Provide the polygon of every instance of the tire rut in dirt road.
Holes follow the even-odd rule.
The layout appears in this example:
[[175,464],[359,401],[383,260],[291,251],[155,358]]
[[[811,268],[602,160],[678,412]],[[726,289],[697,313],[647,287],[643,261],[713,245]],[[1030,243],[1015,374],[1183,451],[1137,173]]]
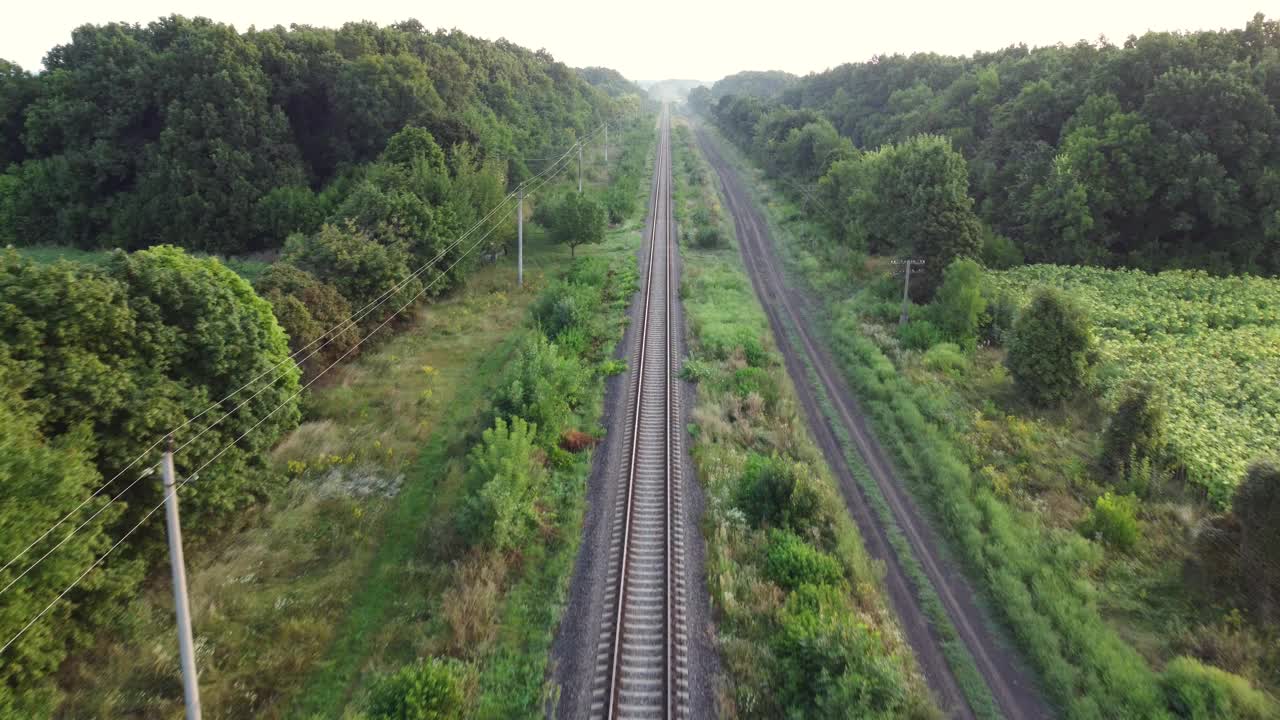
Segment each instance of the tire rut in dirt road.
[[[898,480],[882,447],[872,434],[858,404],[823,346],[812,337],[802,297],[787,288],[764,220],[749,199],[734,170],[725,163],[701,127],[696,133],[702,151],[718,175],[736,227],[739,245],[753,285],[765,309],[809,423],[832,470],[840,480],[849,509],[871,554],[886,565],[886,585],[892,606],[932,689],[945,709],[956,718],[976,717],[943,651],[943,639],[929,621],[916,591],[889,539],[892,530],[901,531],[967,651],[972,656],[1001,713],[1007,718],[1035,720],[1054,716],[1017,654],[994,639],[964,577],[937,554],[938,539]],[[888,505],[896,528],[885,528],[855,477],[831,421],[824,414],[808,375],[810,367],[826,394],[841,426],[857,448],[863,462]],[[791,343],[792,332],[800,345],[796,347]]]

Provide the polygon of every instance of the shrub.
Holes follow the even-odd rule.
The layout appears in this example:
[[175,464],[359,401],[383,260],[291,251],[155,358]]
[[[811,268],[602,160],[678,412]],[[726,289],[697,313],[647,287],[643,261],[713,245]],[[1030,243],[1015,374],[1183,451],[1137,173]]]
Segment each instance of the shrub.
[[593,308],[599,304],[598,292],[588,285],[571,282],[558,281],[553,283],[539,295],[533,309],[534,317],[541,328],[550,340],[555,341],[569,329],[586,325],[590,320]]
[[791,718],[899,718],[912,715],[911,701],[906,696],[906,680],[894,663],[886,660],[883,647],[871,628],[853,616],[840,592],[828,587],[804,585],[791,595],[778,615],[779,628],[771,643],[779,667],[775,677],[779,702]]
[[1240,557],[1241,570],[1254,607],[1264,622],[1270,622],[1275,615],[1280,599],[1280,541],[1280,462],[1273,459],[1258,462],[1251,466],[1243,482],[1238,486],[1233,502],[1232,510],[1241,527]]
[[695,233],[695,243],[699,248],[706,249],[715,249],[723,247],[727,245],[724,234],[719,227],[712,225],[705,225],[698,228]]
[[[350,358],[355,353],[347,353],[360,338],[355,324],[351,323],[352,308],[333,285],[321,282],[309,273],[287,262],[279,262],[270,266],[255,282],[255,289],[271,304],[277,319],[288,336],[290,349],[294,354],[301,352],[296,359],[303,371],[305,379],[310,379],[341,358]],[[338,327],[331,335],[326,333]]]
[[998,346],[1002,346],[1006,343],[1014,325],[1019,309],[1016,297],[1008,291],[997,291],[989,292],[989,297],[986,308],[979,321],[979,338],[986,343]]
[[1130,550],[1135,546],[1139,536],[1139,529],[1136,514],[1138,502],[1136,497],[1129,495],[1116,495],[1108,492],[1096,500],[1095,507],[1083,525],[1082,530],[1087,535],[1098,537],[1111,546],[1121,550]]
[[969,359],[955,343],[944,342],[931,347],[923,356],[922,361],[925,367],[932,370],[949,374],[954,374],[959,371],[965,369],[969,366]]
[[1009,269],[1023,264],[1025,260],[1021,249],[1009,238],[984,227],[980,255],[983,265],[989,269],[996,270]]
[[540,333],[531,333],[521,344],[515,358],[509,365],[494,394],[494,408],[498,417],[520,417],[537,426],[539,443],[545,450],[555,447],[561,431],[572,424],[573,413],[582,401],[586,387],[587,373],[577,358],[564,353]]
[[1275,717],[1280,708],[1263,693],[1251,687],[1246,679],[1213,667],[1207,666],[1189,657],[1179,657],[1168,664],[1160,680],[1169,706],[1178,716],[1192,720],[1261,720]]
[[833,556],[815,548],[793,532],[774,529],[769,534],[770,543],[766,551],[765,572],[770,579],[787,590],[793,590],[802,585],[824,585],[839,586],[843,583],[844,572],[840,562]]
[[1119,404],[1104,433],[1104,446],[1101,462],[1104,471],[1111,480],[1121,482],[1126,489],[1141,493],[1146,491],[1152,474],[1156,472],[1165,447],[1165,408],[1156,396],[1154,387],[1144,382],[1126,388]]
[[464,696],[461,684],[461,671],[455,662],[434,658],[409,665],[379,679],[371,688],[368,709],[370,720],[451,720],[462,717],[464,706]]
[[1040,290],[1031,303],[1017,318],[1008,344],[1007,365],[1014,380],[1023,395],[1036,404],[1044,406],[1068,400],[1086,386],[1093,361],[1094,343],[1092,327],[1082,310],[1064,294],[1054,289]]
[[397,247],[380,245],[349,224],[341,228],[326,224],[319,232],[309,236],[293,235],[286,241],[283,259],[329,283],[357,310],[389,294],[384,304],[366,316],[361,326],[367,328],[375,327],[391,314],[420,295],[423,285],[419,278],[407,279],[410,274],[408,253]]
[[943,341],[943,335],[933,323],[928,320],[921,319],[909,321],[905,326],[901,326],[898,331],[899,338],[903,346],[908,349],[925,350]]
[[603,202],[608,215],[609,222],[613,224],[621,223],[636,211],[638,204],[636,198],[637,188],[634,183],[617,181],[604,193]]
[[499,416],[492,427],[484,432],[482,442],[468,455],[467,486],[473,491],[460,518],[461,529],[471,545],[483,543],[497,550],[504,551],[522,547],[534,527],[537,513],[533,503],[547,476],[533,440],[538,429],[518,416],[511,418],[510,425]]
[[776,455],[767,457],[753,453],[748,459],[737,497],[737,504],[754,524],[789,528],[798,532],[826,524],[822,517],[821,502],[816,489],[800,473],[802,465]]
[[951,340],[966,349],[972,350],[976,343],[979,318],[987,306],[981,292],[982,282],[982,271],[979,265],[971,259],[963,258],[952,262],[944,272],[943,281],[932,306],[934,320],[940,330]]

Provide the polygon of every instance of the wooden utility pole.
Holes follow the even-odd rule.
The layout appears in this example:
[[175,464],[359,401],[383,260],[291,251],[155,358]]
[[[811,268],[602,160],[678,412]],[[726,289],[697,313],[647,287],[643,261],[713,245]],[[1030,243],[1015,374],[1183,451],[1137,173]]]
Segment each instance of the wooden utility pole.
[[521,185],[518,190],[517,220],[518,234],[518,251],[517,253],[518,259],[517,280],[518,288],[523,288],[523,185]]
[[908,321],[909,295],[909,285],[912,266],[923,266],[926,262],[922,259],[904,259],[902,260],[892,260],[891,264],[905,266],[904,276],[905,275],[902,305],[899,323],[900,327],[906,325]]
[[173,437],[169,436],[163,460],[163,485],[168,541],[176,616],[178,628],[180,657],[187,720],[201,720],[201,710],[185,569],[173,458]]

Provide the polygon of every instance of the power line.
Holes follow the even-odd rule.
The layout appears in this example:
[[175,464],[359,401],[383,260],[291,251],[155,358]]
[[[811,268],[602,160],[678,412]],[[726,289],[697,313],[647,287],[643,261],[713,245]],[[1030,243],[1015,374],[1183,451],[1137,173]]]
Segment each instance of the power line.
[[[270,417],[287,405],[365,342],[421,297],[429,289],[465,258],[497,229],[498,225],[494,225],[483,236],[464,251],[441,275],[418,291],[412,298],[389,316],[292,395],[279,404],[233,441],[227,444],[193,473],[176,485],[132,527],[92,564],[74,580],[51,602],[0,648],[1,655],[44,616],[93,570],[97,567],[129,537],[141,527],[165,502],[173,494],[188,483],[198,478],[201,472],[246,437]],[[494,211],[502,207],[512,197],[509,195],[495,206]],[[541,181],[535,189],[539,189],[549,181],[549,176]]]
[[[220,406],[268,374],[281,370],[292,361],[296,364],[308,360],[337,339],[339,333],[353,327],[383,304],[429,267],[442,258],[487,221],[526,185],[543,177],[557,165],[567,160],[579,145],[600,133],[596,132],[572,145],[557,161],[534,177],[522,182],[502,199],[484,216],[436,256],[387,290],[351,316],[333,327],[271,368],[261,373],[224,397],[161,436],[76,507],[65,515],[22,550],[7,561],[0,571],[4,572],[111,485],[163,442],[165,438],[187,427],[211,410]],[[65,537],[62,541],[0,590],[0,596],[50,554],[148,475],[149,471],[141,474],[126,488]],[[182,449],[188,446],[260,394],[284,375],[278,375],[245,400],[183,444]],[[326,341],[299,362],[297,357],[325,337]]]

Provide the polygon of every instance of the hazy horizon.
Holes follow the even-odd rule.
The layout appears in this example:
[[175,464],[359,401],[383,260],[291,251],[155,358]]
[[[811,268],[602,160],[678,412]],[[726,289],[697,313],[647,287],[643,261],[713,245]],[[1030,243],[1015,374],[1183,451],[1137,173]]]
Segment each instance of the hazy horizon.
[[800,75],[882,54],[925,52],[960,55],[1022,43],[1037,46],[1107,38],[1116,43],[1147,31],[1206,30],[1241,27],[1259,10],[1255,3],[1236,0],[1178,7],[1148,2],[1121,4],[1090,0],[1059,8],[1036,8],[1006,0],[992,0],[964,5],[933,2],[920,5],[891,4],[871,9],[809,1],[789,5],[787,14],[768,11],[767,6],[716,1],[696,4],[662,1],[605,12],[584,0],[563,0],[554,4],[464,3],[432,8],[403,0],[372,0],[352,10],[290,0],[269,4],[235,0],[139,0],[106,8],[101,3],[76,0],[68,3],[28,6],[11,12],[18,17],[0,29],[0,56],[34,72],[43,69],[42,58],[52,47],[69,42],[74,27],[115,21],[146,23],[167,15],[202,16],[233,25],[239,31],[294,23],[336,27],[348,21],[370,20],[383,25],[415,17],[430,29],[453,28],[487,39],[504,38],[532,49],[544,48],[569,66],[602,66],[616,69],[630,79],[652,81],[681,77],[709,82],[741,70],[783,70]]

